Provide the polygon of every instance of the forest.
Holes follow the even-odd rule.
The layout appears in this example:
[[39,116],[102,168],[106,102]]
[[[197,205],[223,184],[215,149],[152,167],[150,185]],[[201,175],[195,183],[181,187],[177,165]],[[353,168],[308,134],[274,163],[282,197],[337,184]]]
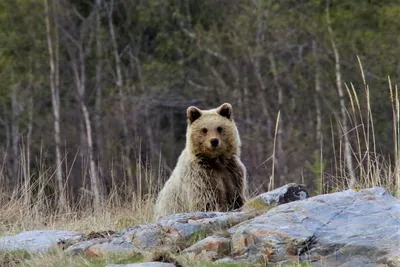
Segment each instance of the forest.
[[315,193],[329,192],[341,189],[381,185],[395,193],[399,181],[397,168],[398,148],[398,107],[397,86],[400,76],[399,0],[203,0],[1,0],[0,7],[0,168],[1,201],[31,191],[29,202],[42,194],[53,207],[91,203],[96,207],[115,192],[128,201],[157,193],[170,174],[185,144],[186,110],[191,104],[202,109],[214,108],[225,102],[231,103],[242,141],[241,159],[247,168],[250,192],[262,192],[290,182],[304,183]]

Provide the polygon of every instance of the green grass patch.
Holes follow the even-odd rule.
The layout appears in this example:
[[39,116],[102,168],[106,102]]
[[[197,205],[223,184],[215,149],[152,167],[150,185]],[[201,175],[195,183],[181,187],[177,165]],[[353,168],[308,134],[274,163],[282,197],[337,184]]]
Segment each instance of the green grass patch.
[[43,267],[105,267],[108,264],[125,264],[138,263],[143,261],[143,257],[137,254],[121,253],[109,253],[98,256],[75,256],[69,255],[61,251],[54,251],[49,253],[41,254],[35,254],[29,259],[23,262],[17,266],[32,267],[40,266]]
[[212,267],[246,267],[253,266],[248,264],[231,263],[206,263],[202,262],[201,265],[194,265],[197,267],[197,266]]
[[94,257],[81,257],[83,265],[78,265],[81,266],[99,267],[103,267],[107,264],[126,264],[142,262],[143,261],[143,257],[136,254],[103,254],[105,255]]
[[285,265],[282,266],[284,267],[312,267],[311,263],[307,262],[304,262],[300,263],[293,263]]
[[196,232],[190,237],[189,241],[188,239],[188,244],[191,245],[192,245],[203,239],[207,237],[207,235],[205,231],[204,230],[200,230]]

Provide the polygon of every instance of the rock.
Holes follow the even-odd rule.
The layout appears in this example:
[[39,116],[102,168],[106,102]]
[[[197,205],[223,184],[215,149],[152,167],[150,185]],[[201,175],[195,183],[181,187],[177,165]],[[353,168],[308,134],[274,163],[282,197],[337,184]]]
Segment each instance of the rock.
[[[81,239],[81,241],[67,248],[66,251],[75,254],[81,254],[95,256],[110,252],[114,253],[119,252],[136,253],[152,255],[153,252],[158,253],[175,253],[184,250],[186,254],[198,259],[214,260],[229,256],[230,246],[230,239],[226,237],[215,236],[215,232],[225,231],[233,226],[237,225],[265,213],[265,210],[251,210],[253,211],[214,212],[201,212],[174,214],[162,218],[156,222],[143,225],[137,225],[126,229],[120,233],[109,232],[101,233],[94,232]],[[289,198],[288,192],[300,192],[301,186],[297,186],[298,190],[293,189],[296,185],[288,185],[283,189],[277,190],[274,194],[277,204],[281,203],[280,198],[289,201],[296,198]],[[201,241],[188,248],[196,239]]]
[[229,238],[213,235],[201,240],[183,251],[183,254],[188,256],[193,259],[211,260],[215,260],[220,259],[226,256],[230,255],[230,240]]
[[94,239],[83,241],[72,245],[65,249],[65,252],[74,255],[86,254],[86,250],[91,247],[109,241],[109,239],[107,238],[94,238]]
[[309,195],[305,185],[299,184],[292,183],[285,185],[274,190],[261,194],[247,202],[242,210],[262,209],[269,208],[279,205],[300,200],[303,200],[309,197]]
[[176,267],[176,265],[170,263],[156,262],[147,262],[145,263],[125,264],[109,264],[105,266],[107,267]]
[[157,249],[161,247],[170,247],[171,252],[176,251],[182,248],[182,245],[186,243],[186,238],[184,234],[175,228],[152,223],[152,224],[134,226],[124,231],[121,237],[124,241],[131,244],[140,250],[145,251],[149,251]]
[[400,201],[389,194],[382,188],[372,188],[357,192],[352,190],[318,196],[278,206],[259,216],[236,227],[231,240],[233,257],[244,258],[250,263],[263,262],[288,262],[311,261],[313,266],[367,266],[367,264],[386,264],[390,266],[397,266],[400,255]]
[[[130,227],[119,233],[107,232],[93,232],[87,235],[82,235],[72,232],[68,235],[61,231],[52,232],[35,231],[43,234],[30,235],[26,232],[19,235],[0,239],[0,249],[6,246],[16,249],[40,250],[41,238],[44,234],[51,237],[51,241],[44,251],[51,249],[56,243],[60,243],[65,247],[72,244],[66,251],[89,256],[97,256],[107,253],[139,253],[148,263],[117,265],[106,265],[111,266],[176,266],[185,255],[194,260],[216,261],[220,263],[234,262],[243,264],[274,265],[297,264],[304,262],[313,266],[389,266],[400,267],[400,201],[389,194],[382,188],[374,188],[358,191],[350,190],[308,198],[304,186],[291,184],[256,197],[256,203],[262,203],[262,208],[253,207],[250,211],[218,212],[200,212],[169,215],[156,222]],[[283,203],[292,200],[301,200],[284,204]]]
[[86,254],[99,255],[109,253],[139,253],[136,247],[133,245],[129,243],[125,242],[119,242],[115,240],[111,242],[97,244],[92,246],[86,250]]
[[[164,217],[156,223],[166,227],[170,227],[182,233],[186,238],[190,239],[194,235],[200,232],[204,232],[209,231],[212,226],[223,228],[228,228],[228,220],[232,214],[235,217],[236,213],[210,212],[196,212],[190,213],[175,214]],[[247,220],[244,217],[241,221]],[[241,213],[240,215],[245,213]]]
[[25,250],[32,253],[42,252],[46,252],[51,250],[58,244],[72,240],[77,239],[81,237],[80,233],[70,231],[48,230],[35,230],[31,231],[27,231],[13,236],[7,236],[0,238],[0,250]]
[[169,225],[169,224],[178,222],[181,223],[187,223],[191,220],[194,221],[202,219],[220,217],[220,216],[224,216],[227,214],[223,212],[194,212],[192,213],[186,213],[172,214],[161,218],[158,222],[163,225]]
[[185,249],[194,236],[196,239],[204,235],[212,234],[216,230],[220,230],[227,229],[236,224],[248,220],[260,214],[256,212],[197,212],[195,213],[176,214],[167,216],[156,222],[127,228],[119,234],[116,235],[117,239],[132,245],[140,251],[145,251],[160,250],[174,252]]
[[235,260],[233,258],[229,257],[226,257],[222,258],[218,260],[214,261],[217,263],[222,263],[220,264],[227,263],[235,263]]
[[200,212],[194,213],[176,214],[168,216],[158,222],[158,224],[169,227],[171,227],[181,232],[186,238],[190,238],[195,234],[201,232],[211,234],[216,230],[227,229],[235,225],[248,220],[257,216],[263,213],[263,211],[252,211],[248,212]]

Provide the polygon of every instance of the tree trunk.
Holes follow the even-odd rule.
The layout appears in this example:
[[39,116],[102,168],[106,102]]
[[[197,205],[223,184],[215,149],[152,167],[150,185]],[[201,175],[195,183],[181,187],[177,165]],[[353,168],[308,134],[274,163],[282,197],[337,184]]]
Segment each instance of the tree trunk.
[[338,93],[340,99],[341,119],[341,123],[343,139],[344,152],[344,158],[350,179],[349,184],[349,188],[354,188],[356,182],[355,177],[352,159],[351,152],[351,148],[348,136],[348,130],[346,109],[345,105],[343,88],[342,85],[340,65],[340,56],[334,38],[333,30],[331,24],[330,16],[329,11],[329,7],[327,7],[327,15],[328,29],[333,52],[334,52],[335,61],[335,65],[336,85]]
[[101,206],[102,201],[101,192],[101,185],[98,176],[95,160],[93,154],[93,147],[92,132],[90,118],[89,113],[85,104],[84,104],[82,100],[81,103],[80,103],[85,125],[86,131],[87,142],[89,158],[90,171],[89,173],[91,184],[91,188],[94,198],[94,207],[97,211]]
[[[102,0],[96,0],[96,57],[97,61],[96,66],[96,82],[95,86],[96,90],[95,103],[95,108],[94,121],[96,141],[97,155],[101,167],[104,163],[103,158],[105,157],[104,152],[104,141],[102,125],[101,118],[102,94],[102,80],[103,70],[102,47],[103,49],[101,34],[101,20]],[[102,175],[102,169],[100,166],[99,169],[100,179]]]
[[[56,171],[55,175],[57,183],[58,189],[59,207],[64,211],[66,207],[66,197],[63,177],[61,165],[61,153],[60,120],[60,109],[59,86],[59,69],[58,65],[59,59],[59,54],[58,35],[56,27],[52,30],[51,25],[55,25],[50,22],[50,13],[48,0],[44,0],[45,8],[45,19],[47,40],[49,56],[50,75],[49,76],[51,92],[53,112],[54,122],[54,137],[55,143],[56,165]],[[55,40],[53,41],[53,32],[54,30],[55,36]],[[53,13],[55,10],[54,5],[53,7]]]
[[[10,158],[8,154],[10,146],[11,146],[11,136],[10,125],[6,110],[8,110],[5,106],[4,99],[2,99],[0,103],[2,108],[1,110],[2,114],[5,114],[4,119],[0,118],[0,123],[3,125],[5,134],[6,135],[4,152],[2,156],[2,165],[0,169],[6,173],[8,178],[9,179],[3,181],[6,182],[7,190],[12,192],[15,181],[11,178],[10,180],[10,175],[12,178],[12,164],[9,164],[11,159]],[[2,175],[0,175],[0,178],[6,178]]]
[[12,186],[15,187],[19,182],[18,163],[19,161],[19,151],[18,146],[20,137],[19,128],[19,110],[17,96],[18,85],[16,85],[12,87],[11,92],[11,108],[12,106],[11,113],[11,137],[12,159],[12,176],[11,178],[12,182]]
[[78,65],[76,58],[73,59],[72,66],[73,71],[75,78],[76,87],[78,92],[78,100],[82,114],[85,128],[85,134],[87,146],[87,153],[89,157],[89,174],[91,187],[91,191],[93,196],[93,205],[95,210],[99,210],[101,206],[102,202],[102,187],[98,175],[94,156],[93,149],[93,143],[91,123],[89,112],[85,103],[85,94],[86,76],[85,61],[83,47],[80,42],[78,47],[79,61],[79,71],[77,63]]
[[[31,179],[30,164],[31,152],[30,150],[31,142],[33,118],[33,100],[32,96],[29,96],[28,105],[28,125],[25,149],[26,149],[23,172],[24,170],[24,192],[29,192],[30,189]],[[31,201],[31,198],[32,194],[24,194],[24,200],[26,205],[30,205]]]
[[323,169],[323,156],[322,158],[323,153],[322,148],[323,150],[323,142],[322,123],[321,106],[320,102],[321,96],[321,84],[320,77],[321,73],[317,55],[317,44],[315,40],[312,43],[313,56],[315,65],[315,91],[316,91],[314,99],[316,107],[316,141],[320,148],[320,162],[321,164],[320,175],[317,179],[316,183],[317,187],[317,192],[322,195],[323,191],[323,180],[324,176]]
[[317,120],[316,123],[316,140],[318,144],[320,144],[322,137],[322,127],[321,108],[320,104],[321,94],[321,89],[320,72],[320,68],[317,57],[317,46],[316,41],[313,41],[312,44],[313,54],[315,62],[315,90],[316,92],[314,100],[315,100]]
[[129,181],[133,186],[132,163],[131,165],[130,154],[131,148],[129,138],[129,132],[126,119],[125,101],[125,97],[123,91],[123,87],[124,83],[122,74],[122,70],[118,48],[112,17],[113,6],[111,2],[111,6],[109,12],[109,27],[112,44],[113,46],[116,71],[117,77],[116,83],[118,90],[119,100],[119,104],[121,114],[120,115],[123,131],[124,146],[125,146],[124,152],[122,156],[123,157],[124,167],[126,171]]

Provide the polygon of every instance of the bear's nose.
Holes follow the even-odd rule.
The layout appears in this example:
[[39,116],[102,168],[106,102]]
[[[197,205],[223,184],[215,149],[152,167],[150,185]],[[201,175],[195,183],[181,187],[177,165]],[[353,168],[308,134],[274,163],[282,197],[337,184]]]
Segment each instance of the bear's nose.
[[212,147],[214,147],[214,148],[218,146],[219,141],[218,138],[212,138],[210,141]]

